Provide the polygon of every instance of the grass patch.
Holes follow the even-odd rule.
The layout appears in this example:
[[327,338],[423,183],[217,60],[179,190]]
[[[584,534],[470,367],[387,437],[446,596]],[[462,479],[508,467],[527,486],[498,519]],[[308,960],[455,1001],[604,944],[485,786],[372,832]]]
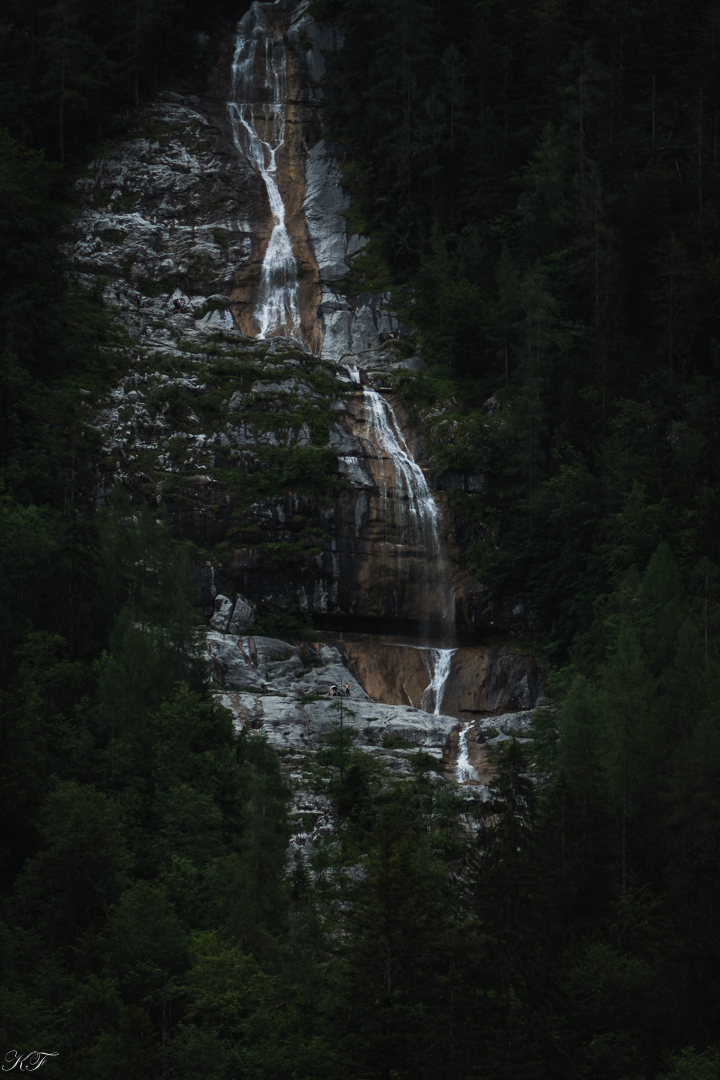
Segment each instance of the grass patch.
[[213,470],[217,479],[227,484],[239,507],[247,506],[260,499],[290,490],[319,496],[331,494],[344,489],[345,483],[333,475],[337,465],[337,454],[331,447],[315,448],[297,447],[292,449],[282,448],[266,448],[258,463],[258,471],[250,473],[244,470],[226,468]]
[[384,737],[382,743],[383,749],[391,750],[408,749],[415,749],[417,744],[410,742],[403,736],[399,734],[392,734]]

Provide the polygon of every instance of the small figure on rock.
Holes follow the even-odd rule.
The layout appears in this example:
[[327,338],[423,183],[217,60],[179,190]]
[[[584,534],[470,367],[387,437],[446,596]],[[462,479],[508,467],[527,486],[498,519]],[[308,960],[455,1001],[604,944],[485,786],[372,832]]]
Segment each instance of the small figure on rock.
[[175,298],[173,302],[173,307],[175,312],[178,313],[182,311],[182,307],[181,302],[179,298]]
[[345,696],[348,697],[350,696],[350,687],[349,682],[345,682]]
[[338,688],[336,684],[332,684],[329,689],[329,696],[334,697],[339,696]]

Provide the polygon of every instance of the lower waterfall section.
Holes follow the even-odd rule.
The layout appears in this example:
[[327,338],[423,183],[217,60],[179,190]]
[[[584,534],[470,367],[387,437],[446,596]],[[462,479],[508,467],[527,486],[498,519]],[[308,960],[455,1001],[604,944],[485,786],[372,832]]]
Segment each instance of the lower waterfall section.
[[432,711],[434,715],[442,715],[442,706],[447,682],[450,675],[453,656],[458,649],[450,648],[442,649],[430,648],[428,651],[432,654],[432,676],[431,681],[423,694],[420,707],[428,711]]
[[458,784],[466,783],[469,781],[478,781],[479,777],[477,771],[470,761],[468,745],[468,736],[470,725],[465,723],[460,731],[458,738],[458,751],[455,769],[455,779]]

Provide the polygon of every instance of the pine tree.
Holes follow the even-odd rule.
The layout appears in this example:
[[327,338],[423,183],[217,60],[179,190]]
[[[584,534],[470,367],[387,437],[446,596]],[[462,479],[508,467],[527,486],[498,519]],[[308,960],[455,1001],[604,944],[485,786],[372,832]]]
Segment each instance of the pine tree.
[[638,855],[643,838],[634,835],[643,812],[643,797],[648,789],[648,760],[651,743],[651,722],[655,685],[646,665],[637,633],[627,620],[622,620],[612,656],[603,671],[601,705],[602,756],[614,814],[618,822],[619,884],[623,895],[627,889],[633,854]]

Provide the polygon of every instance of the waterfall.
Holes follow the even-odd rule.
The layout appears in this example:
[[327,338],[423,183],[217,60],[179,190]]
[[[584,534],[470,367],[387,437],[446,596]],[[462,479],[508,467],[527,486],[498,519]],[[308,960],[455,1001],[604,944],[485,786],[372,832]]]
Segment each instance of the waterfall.
[[421,707],[427,711],[432,710],[435,716],[442,715],[442,703],[447,682],[450,673],[453,655],[458,650],[454,648],[438,649],[431,649],[433,664],[432,680],[422,695]]
[[[374,445],[380,468],[380,494],[384,508],[383,519],[397,531],[396,544],[387,543],[394,551],[398,592],[409,584],[416,593],[415,606],[423,623],[454,623],[454,594],[449,567],[443,548],[439,530],[441,514],[422,470],[412,456],[391,405],[380,393],[368,387],[363,387],[369,441]],[[412,560],[420,564],[420,571],[411,569]],[[386,468],[386,461],[392,462],[392,470]]]
[[262,263],[256,316],[260,329],[260,339],[279,331],[291,337],[300,337],[300,316],[298,306],[298,267],[285,221],[286,209],[277,183],[277,155],[285,145],[287,89],[287,59],[282,34],[272,23],[278,1],[263,3],[256,0],[237,26],[232,70],[232,99],[227,105],[236,147],[261,176],[266,188],[273,220],[273,228]]
[[460,732],[458,742],[458,755],[456,767],[456,783],[463,783],[472,780],[478,780],[479,778],[477,773],[470,761],[467,741],[470,724],[465,724]]

